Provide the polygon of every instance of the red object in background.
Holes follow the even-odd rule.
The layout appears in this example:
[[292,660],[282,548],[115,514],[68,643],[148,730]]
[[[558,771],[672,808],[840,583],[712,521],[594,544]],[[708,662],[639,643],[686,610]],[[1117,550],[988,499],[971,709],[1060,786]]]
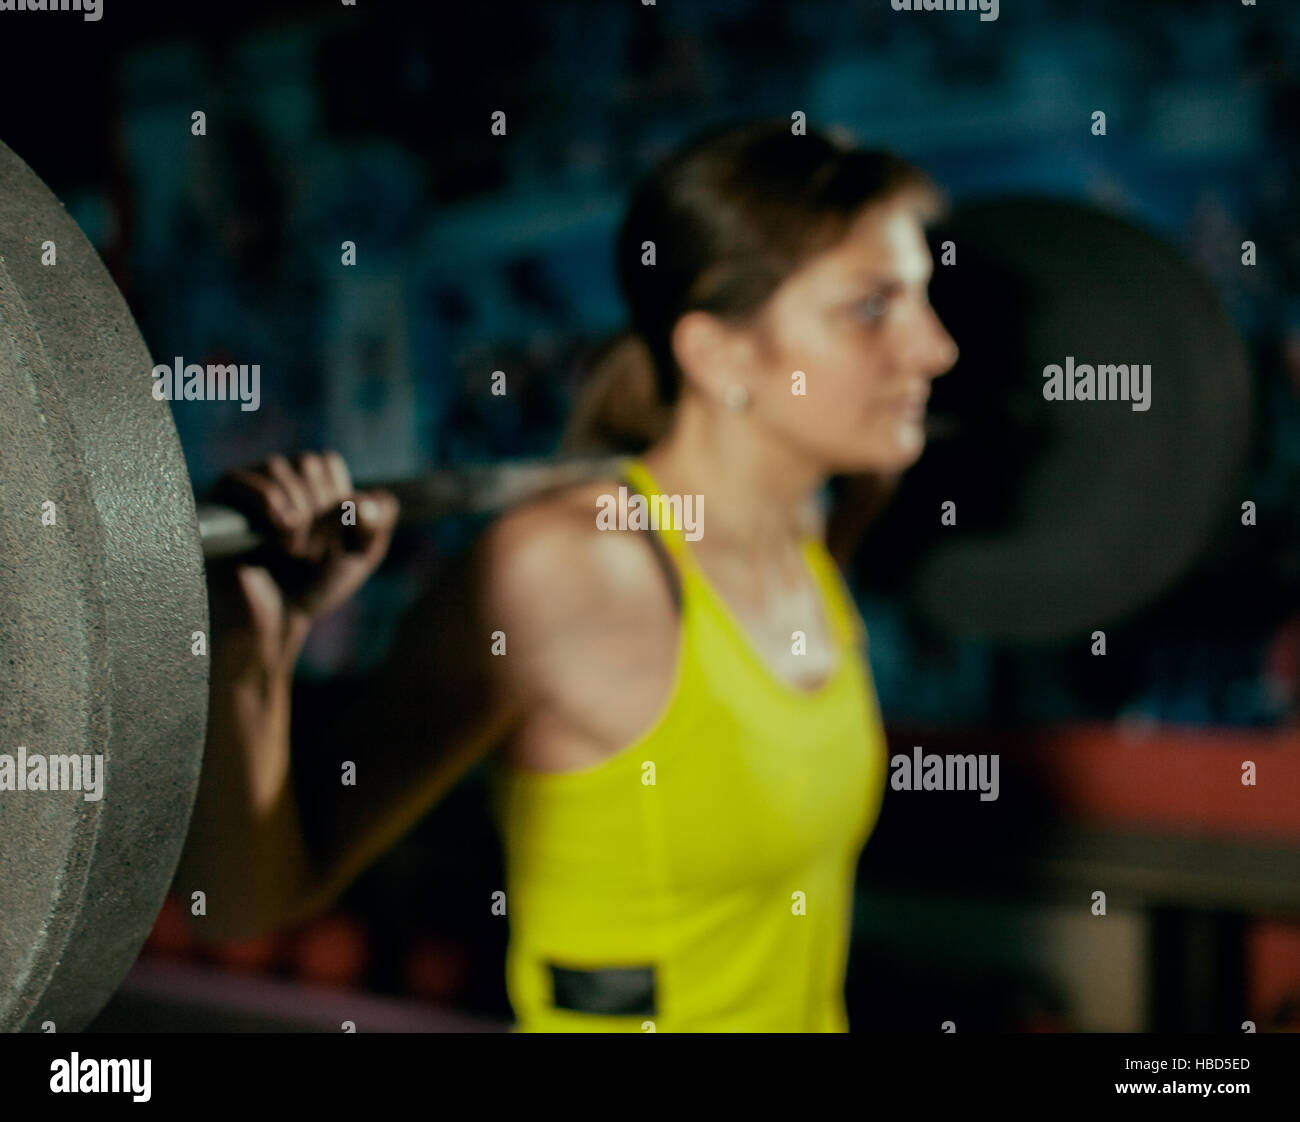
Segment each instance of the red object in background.
[[361,987],[365,982],[369,967],[369,933],[363,922],[346,913],[336,913],[321,918],[300,928],[293,934],[289,956],[295,974],[302,980],[339,987]]
[[258,973],[271,973],[276,970],[283,950],[283,939],[276,935],[266,935],[246,940],[223,942],[206,942],[202,944],[205,957],[214,962],[239,972]]
[[404,976],[408,994],[430,1001],[452,1003],[461,995],[467,979],[469,964],[467,953],[461,945],[448,939],[427,935],[420,935],[413,939],[406,955]]
[[[1251,997],[1250,1015],[1256,1020],[1258,1031],[1277,1031],[1282,1027],[1273,1023],[1288,1009],[1292,1018],[1300,1013],[1300,923],[1268,919],[1261,919],[1253,925],[1248,937],[1248,991]],[[1299,1023],[1286,1030],[1293,1031],[1300,1027]]]
[[202,926],[201,918],[191,922],[185,913],[186,903],[170,894],[165,900],[153,927],[142,949],[142,956],[212,962],[243,972],[271,972],[276,968],[281,954],[283,939],[276,935],[261,936],[253,939],[227,942],[205,939],[198,933]]
[[[1078,824],[1287,845],[1300,840],[1300,730],[1290,728],[1262,731],[1159,725],[1141,729],[1098,724],[1046,728],[1028,735],[1013,747],[1039,778],[1062,819]],[[1242,763],[1253,760],[1259,769],[1255,786],[1242,784]]]
[[1077,1027],[1070,1022],[1066,1017],[1052,1013],[1039,1011],[1026,1017],[1020,1030],[1027,1033],[1073,1033],[1078,1031]]
[[175,897],[168,894],[143,949],[144,954],[170,958],[192,958],[197,954],[198,941],[188,925],[182,903]]

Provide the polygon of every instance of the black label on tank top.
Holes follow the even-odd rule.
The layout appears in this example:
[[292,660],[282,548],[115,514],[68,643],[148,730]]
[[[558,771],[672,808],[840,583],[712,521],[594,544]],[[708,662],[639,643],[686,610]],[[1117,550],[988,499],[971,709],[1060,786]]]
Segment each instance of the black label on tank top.
[[553,985],[553,1000],[556,1008],[586,1013],[615,1016],[656,1016],[655,971],[652,966],[585,969],[574,969],[548,963]]

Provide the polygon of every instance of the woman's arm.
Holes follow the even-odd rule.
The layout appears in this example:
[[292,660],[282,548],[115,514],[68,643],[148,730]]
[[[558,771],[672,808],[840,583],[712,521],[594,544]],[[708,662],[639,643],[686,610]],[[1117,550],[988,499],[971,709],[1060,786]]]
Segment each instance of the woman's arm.
[[[213,665],[208,740],[198,797],[174,889],[184,898],[201,889],[207,896],[207,915],[194,922],[213,938],[244,938],[304,919],[328,906],[361,870],[402,834],[509,728],[516,715],[489,662],[476,557],[467,557],[432,586],[399,631],[384,665],[341,702],[327,742],[290,741],[292,672],[313,621],[339,606],[378,567],[396,520],[396,503],[374,495],[375,508],[358,502],[358,527],[346,539],[336,513],[352,489],[343,464],[333,458],[303,457],[295,470],[275,457],[265,471],[234,473],[225,495],[271,528],[282,552],[264,566],[238,565],[210,573]],[[355,767],[355,783],[345,783],[344,762]]]
[[328,743],[293,742],[296,787],[303,799],[303,835],[318,873],[312,904],[317,910],[335,899],[362,871],[403,836],[472,768],[507,738],[518,725],[526,708],[521,690],[505,673],[507,660],[493,655],[493,631],[503,630],[507,622],[494,616],[488,594],[494,539],[490,533],[438,573],[414,608],[405,615],[381,668],[362,682],[331,719]]
[[290,922],[315,889],[317,874],[304,846],[296,803],[289,782],[288,730],[292,665],[305,634],[305,627],[286,645],[284,661],[261,657],[255,635],[249,628],[226,628],[217,592],[212,590],[212,676],[203,769],[190,827],[173,888],[188,903],[193,892],[202,891],[206,898],[206,915],[195,924],[213,938],[238,938],[258,933]]

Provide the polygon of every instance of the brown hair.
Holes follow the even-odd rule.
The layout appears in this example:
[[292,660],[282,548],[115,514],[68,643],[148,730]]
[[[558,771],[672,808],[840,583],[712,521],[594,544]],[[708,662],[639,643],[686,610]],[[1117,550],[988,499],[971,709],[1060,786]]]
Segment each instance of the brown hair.
[[[616,272],[631,326],[601,347],[588,362],[586,377],[564,436],[567,452],[641,452],[665,431],[682,386],[670,339],[675,322],[688,311],[703,310],[737,323],[754,316],[785,278],[811,257],[839,242],[863,208],[896,196],[908,196],[922,221],[932,221],[947,209],[947,196],[923,171],[887,150],[856,148],[846,133],[811,130],[795,135],[788,120],[778,118],[713,126],[699,133],[641,178],[634,189],[616,241]],[[652,242],[655,264],[642,264]]]

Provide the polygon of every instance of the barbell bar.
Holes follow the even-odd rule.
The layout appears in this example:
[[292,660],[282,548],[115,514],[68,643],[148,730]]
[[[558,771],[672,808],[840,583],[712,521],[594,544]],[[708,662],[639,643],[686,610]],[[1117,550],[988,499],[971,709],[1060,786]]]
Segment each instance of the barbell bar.
[[[384,489],[392,493],[400,503],[400,523],[431,522],[444,517],[498,512],[541,491],[601,476],[616,469],[618,457],[583,457],[559,461],[530,460],[435,470],[420,477],[359,485],[358,490]],[[196,511],[204,559],[214,560],[247,554],[266,543],[264,535],[242,511],[219,503],[199,502]]]

